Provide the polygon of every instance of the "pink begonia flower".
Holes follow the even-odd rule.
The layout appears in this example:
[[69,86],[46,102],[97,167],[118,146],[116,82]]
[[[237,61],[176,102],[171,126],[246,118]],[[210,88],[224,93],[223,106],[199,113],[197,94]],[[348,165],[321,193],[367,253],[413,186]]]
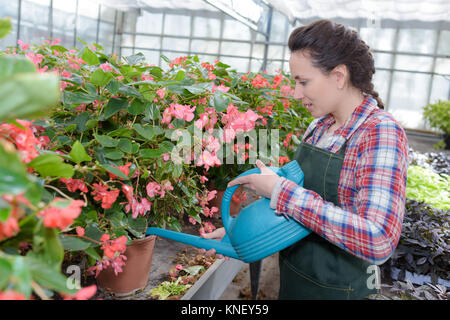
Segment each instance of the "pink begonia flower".
[[32,52],[30,52],[24,55],[28,58],[37,66],[41,63],[44,57],[42,54],[35,54]]
[[149,75],[142,74],[141,77],[142,81],[146,81],[147,80],[152,81],[155,79]]
[[45,40],[46,43],[50,44],[50,46],[57,45],[61,42],[61,39],[53,39],[52,41],[48,40]]
[[67,70],[63,70],[61,73],[61,76],[66,78],[70,78],[72,75],[72,73],[71,72]]
[[163,157],[163,161],[167,162],[168,161],[170,160],[170,153],[168,152],[162,155]]
[[216,153],[210,153],[209,151],[205,150],[202,153],[202,154],[199,161],[198,160],[197,166],[205,166],[206,170],[210,169],[208,168],[217,165],[221,165],[221,163],[220,161],[215,154]]
[[221,149],[221,145],[217,139],[212,136],[209,136],[206,141],[207,149],[211,151],[212,152],[216,152],[220,150]]
[[155,182],[151,182],[147,184],[146,188],[147,194],[150,198],[155,196],[161,190],[161,186],[157,183]]
[[196,106],[191,107],[190,109],[190,105],[181,105],[177,103],[172,103],[170,106],[170,111],[173,116],[178,119],[183,119],[188,122],[192,121],[194,117],[194,112],[196,108]]
[[161,121],[161,122],[166,124],[170,124],[171,120],[172,120],[172,116],[169,108],[166,108],[163,112],[163,117]]
[[161,198],[164,198],[166,189],[167,190],[171,190],[170,191],[174,189],[169,180],[166,180],[161,183],[161,191],[159,193]]
[[211,92],[213,93],[217,90],[224,92],[228,92],[230,89],[230,87],[227,87],[222,84],[218,86],[216,86],[213,82],[212,84],[212,88]]
[[123,80],[124,78],[124,76],[120,75],[121,76],[117,76],[116,79],[119,80]]
[[216,75],[211,71],[209,71],[208,74],[208,79],[210,80],[214,80],[216,79]]
[[156,92],[156,94],[161,98],[159,99],[163,99],[165,95],[166,91],[166,89],[164,88],[160,89],[159,88]]
[[209,179],[205,176],[200,176],[200,179],[201,183],[206,183],[204,182],[209,181]]
[[113,71],[112,66],[107,63],[102,63],[104,64],[100,64],[99,68],[106,72]]
[[233,120],[231,124],[230,125],[234,130],[238,130],[240,129],[244,131],[249,131],[253,129],[254,129],[255,123],[262,116],[258,116],[253,110],[248,110],[244,113],[240,113],[239,117],[237,119]]
[[189,218],[189,222],[194,225],[198,222],[194,219],[195,218],[190,217]]
[[231,143],[234,139],[236,137],[236,133],[234,129],[230,128],[226,128],[225,130],[224,128],[223,139],[226,143]]
[[199,115],[199,119],[195,121],[195,126],[200,130],[208,124],[209,120],[208,114],[204,113],[203,113]]
[[18,40],[17,42],[20,46],[21,50],[25,51],[28,50],[29,46],[29,44],[25,43],[21,40]]
[[217,191],[218,190],[213,190],[210,192],[208,192],[207,197],[207,201],[210,201],[216,197]]

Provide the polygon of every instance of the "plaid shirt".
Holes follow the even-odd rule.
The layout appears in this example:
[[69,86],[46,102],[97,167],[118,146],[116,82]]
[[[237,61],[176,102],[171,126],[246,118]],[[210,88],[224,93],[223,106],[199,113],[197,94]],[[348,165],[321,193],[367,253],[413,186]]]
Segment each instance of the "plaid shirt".
[[[278,183],[279,193],[275,196],[277,214],[281,214],[294,219],[324,238],[332,242],[346,251],[371,263],[382,264],[389,258],[398,244],[405,207],[405,195],[408,161],[407,137],[404,131],[388,112],[378,108],[375,100],[368,95],[362,104],[356,108],[342,128],[335,132],[326,149],[335,153],[348,141],[338,187],[339,207],[322,199],[316,192],[305,189],[284,178],[280,178]],[[307,129],[303,139],[316,127],[315,133],[304,142],[315,145],[323,134],[335,121],[331,114],[314,120]]]

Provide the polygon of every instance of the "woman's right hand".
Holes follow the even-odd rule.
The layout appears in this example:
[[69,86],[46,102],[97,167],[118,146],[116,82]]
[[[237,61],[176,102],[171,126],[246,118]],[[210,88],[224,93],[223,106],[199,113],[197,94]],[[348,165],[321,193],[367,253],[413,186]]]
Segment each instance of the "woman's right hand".
[[[199,235],[203,238],[207,239],[211,239],[220,241],[225,236],[226,232],[224,227],[221,227],[209,233],[202,233]],[[211,249],[207,251],[204,249],[199,249],[199,252],[208,256],[212,255],[216,253],[215,249],[211,248],[213,249]],[[219,259],[225,257],[220,254],[216,257],[219,258]],[[228,260],[230,258],[226,257],[225,258]]]

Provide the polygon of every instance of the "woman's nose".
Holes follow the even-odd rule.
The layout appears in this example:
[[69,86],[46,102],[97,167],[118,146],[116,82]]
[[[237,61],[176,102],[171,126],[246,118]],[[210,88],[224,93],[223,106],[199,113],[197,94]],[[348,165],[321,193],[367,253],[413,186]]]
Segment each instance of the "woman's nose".
[[301,85],[296,85],[295,88],[294,92],[294,96],[293,96],[295,100],[302,100],[304,98],[303,87],[302,89]]

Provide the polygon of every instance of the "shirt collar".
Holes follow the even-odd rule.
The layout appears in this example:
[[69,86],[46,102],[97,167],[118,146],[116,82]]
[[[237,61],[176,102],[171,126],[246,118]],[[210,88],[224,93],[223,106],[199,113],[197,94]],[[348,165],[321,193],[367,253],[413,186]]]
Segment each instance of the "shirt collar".
[[[342,127],[338,129],[335,133],[340,135],[347,140],[377,107],[377,103],[375,99],[371,96],[367,95],[361,104],[354,110],[349,118]],[[335,123],[334,117],[330,114],[329,114],[322,117],[318,119],[317,127],[322,127],[327,128]]]

